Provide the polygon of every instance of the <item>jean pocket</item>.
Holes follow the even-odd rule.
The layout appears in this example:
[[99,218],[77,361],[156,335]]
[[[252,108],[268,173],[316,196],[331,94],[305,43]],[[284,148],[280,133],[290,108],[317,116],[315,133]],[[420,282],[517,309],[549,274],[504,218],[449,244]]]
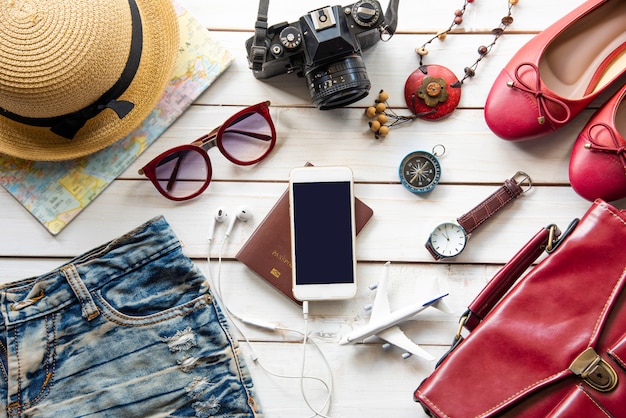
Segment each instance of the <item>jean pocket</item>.
[[178,252],[174,252],[142,266],[110,281],[93,293],[94,298],[105,316],[118,322],[137,325],[137,322],[150,322],[162,320],[167,316],[178,315],[184,315],[186,312],[211,303],[212,298],[209,292],[207,279],[192,261]]
[[172,318],[181,317],[185,316],[197,310],[207,308],[213,301],[212,295],[207,292],[185,303],[179,304],[173,307],[142,315],[136,312],[133,314],[128,314],[113,306],[99,294],[94,295],[94,298],[102,315],[108,320],[118,325],[135,327],[140,326],[147,326],[166,321]]

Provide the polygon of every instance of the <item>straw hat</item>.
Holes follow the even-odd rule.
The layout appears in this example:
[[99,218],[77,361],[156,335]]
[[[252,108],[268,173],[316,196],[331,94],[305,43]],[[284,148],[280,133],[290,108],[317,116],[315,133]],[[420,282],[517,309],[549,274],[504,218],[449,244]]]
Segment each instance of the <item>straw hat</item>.
[[170,80],[179,45],[178,20],[171,0],[0,0],[0,153],[31,160],[62,160],[75,158],[95,152],[123,138],[145,119],[162,96]]

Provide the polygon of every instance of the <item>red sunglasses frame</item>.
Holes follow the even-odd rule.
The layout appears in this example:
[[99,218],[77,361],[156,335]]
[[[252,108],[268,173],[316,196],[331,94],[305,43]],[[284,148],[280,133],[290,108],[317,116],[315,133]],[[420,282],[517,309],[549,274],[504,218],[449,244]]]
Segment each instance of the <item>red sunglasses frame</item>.
[[[198,196],[204,192],[210,183],[212,176],[212,167],[208,153],[208,150],[217,146],[223,156],[233,163],[246,166],[257,163],[265,158],[271,152],[275,145],[276,139],[276,132],[274,124],[269,111],[270,102],[266,101],[245,108],[235,114],[228,119],[221,125],[210,132],[198,138],[190,144],[181,145],[170,149],[160,154],[149,162],[137,172],[141,175],[145,175],[152,183],[160,194],[171,200],[178,201],[183,201],[192,199]],[[207,175],[203,185],[195,192],[187,196],[181,197],[177,197],[172,195],[161,186],[156,176],[156,169],[163,159],[180,151],[191,151],[198,152],[203,158],[206,164],[207,171]],[[252,113],[257,113],[263,117],[268,123],[271,130],[271,136],[259,134],[253,136],[259,139],[271,141],[269,146],[265,153],[256,159],[249,161],[242,161],[237,159],[230,155],[223,145],[222,140],[223,135],[227,128]],[[173,174],[176,175],[177,169],[176,168]],[[251,135],[250,131],[244,134]]]

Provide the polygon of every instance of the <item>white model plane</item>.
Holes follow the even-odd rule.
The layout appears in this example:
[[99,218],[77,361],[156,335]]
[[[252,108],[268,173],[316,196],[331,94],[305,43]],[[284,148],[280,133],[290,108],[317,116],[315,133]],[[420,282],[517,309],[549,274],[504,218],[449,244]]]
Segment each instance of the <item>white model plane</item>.
[[373,288],[378,290],[371,311],[371,316],[368,325],[353,331],[340,340],[340,344],[343,345],[362,341],[368,337],[375,335],[386,341],[382,348],[387,349],[391,344],[404,350],[402,357],[406,359],[413,354],[430,361],[435,360],[433,356],[409,339],[397,325],[409,319],[430,306],[434,307],[446,313],[452,313],[442,299],[449,293],[431,295],[423,300],[416,302],[392,312],[389,304],[387,286],[390,262],[386,262],[380,282]]

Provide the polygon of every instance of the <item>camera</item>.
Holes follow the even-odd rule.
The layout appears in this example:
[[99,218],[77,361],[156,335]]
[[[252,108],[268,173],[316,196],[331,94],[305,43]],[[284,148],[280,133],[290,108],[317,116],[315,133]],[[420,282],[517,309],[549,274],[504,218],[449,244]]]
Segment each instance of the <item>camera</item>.
[[395,22],[387,22],[379,2],[375,0],[362,0],[347,6],[326,6],[307,13],[296,22],[290,23],[285,22],[268,27],[260,15],[256,25],[256,35],[246,41],[249,65],[257,79],[264,79],[287,73],[295,73],[300,77],[305,77],[313,103],[322,110],[331,109],[351,104],[368,95],[371,86],[361,54],[365,50],[371,47],[387,35],[391,36],[395,29],[398,0],[390,1],[389,8],[394,13],[387,12]]

